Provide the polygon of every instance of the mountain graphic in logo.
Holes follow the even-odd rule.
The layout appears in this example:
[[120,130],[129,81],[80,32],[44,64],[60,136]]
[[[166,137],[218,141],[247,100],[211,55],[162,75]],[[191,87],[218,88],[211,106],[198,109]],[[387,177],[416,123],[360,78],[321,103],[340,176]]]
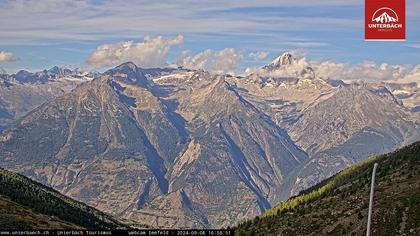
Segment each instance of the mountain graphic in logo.
[[387,23],[394,22],[398,22],[396,18],[389,16],[385,11],[383,14],[373,19],[373,21],[377,22],[377,23],[381,22],[379,23]]
[[380,8],[373,14],[372,21],[376,22],[377,23],[391,23],[398,22],[398,17],[395,11],[389,8]]

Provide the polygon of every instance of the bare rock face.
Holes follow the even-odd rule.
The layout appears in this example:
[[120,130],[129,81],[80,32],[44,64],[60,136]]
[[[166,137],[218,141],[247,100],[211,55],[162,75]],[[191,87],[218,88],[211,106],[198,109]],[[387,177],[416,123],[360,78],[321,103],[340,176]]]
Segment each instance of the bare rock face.
[[[419,86],[416,82],[412,82],[410,83],[382,83],[381,86],[385,87],[390,91],[391,91],[394,96],[402,102],[404,106],[408,108],[413,112],[420,112],[420,90]],[[420,66],[419,66],[415,68],[419,71],[420,71]]]
[[[231,78],[229,82],[234,84],[238,93],[259,109],[270,116],[278,125],[285,128],[294,142],[309,154],[310,159],[296,169],[287,177],[278,194],[279,199],[286,199],[355,163],[365,159],[369,156],[387,152],[416,141],[420,139],[420,116],[402,103],[398,97],[392,93],[398,89],[402,89],[401,85],[386,86],[362,83],[346,84],[341,81],[326,81],[316,77],[312,79],[274,77],[266,78],[262,76],[251,75],[244,78]],[[284,70],[286,65],[281,65],[279,70]],[[415,84],[408,87],[413,90]],[[275,69],[271,74],[276,75]],[[403,88],[408,90],[407,86]]]
[[21,119],[19,123],[1,136],[0,149],[2,166],[15,170],[52,187],[71,197],[80,200],[117,217],[161,227],[181,227],[192,228],[229,226],[259,214],[278,201],[275,193],[282,183],[286,175],[307,159],[307,155],[293,144],[285,131],[280,128],[267,116],[241,97],[223,77],[211,75],[205,72],[181,71],[164,72],[155,80],[147,80],[148,73],[130,64],[124,64],[106,73],[101,77],[76,88],[71,92],[46,103]]
[[[404,111],[404,109],[392,100],[387,98],[381,94],[376,94],[376,90],[371,90],[366,86],[351,85],[353,86],[340,88],[331,98],[316,105],[307,110],[291,130],[290,135],[305,149],[312,153],[324,151],[338,145],[342,144],[357,133],[361,132],[365,129],[367,133],[374,133],[375,130],[383,135],[389,135],[391,139],[400,144],[405,139],[404,135],[410,135],[405,131],[415,129],[415,125],[411,120],[410,114]],[[372,130],[367,131],[368,128]]]
[[411,112],[400,105],[390,93],[378,93],[378,90],[367,85],[353,85],[341,88],[331,98],[312,107],[305,112],[289,131],[290,136],[311,156],[311,161],[303,165],[297,172],[293,189],[291,191],[291,195],[295,195],[300,191],[307,188],[353,164],[363,160],[370,156],[391,151],[420,139],[420,117],[416,114]]

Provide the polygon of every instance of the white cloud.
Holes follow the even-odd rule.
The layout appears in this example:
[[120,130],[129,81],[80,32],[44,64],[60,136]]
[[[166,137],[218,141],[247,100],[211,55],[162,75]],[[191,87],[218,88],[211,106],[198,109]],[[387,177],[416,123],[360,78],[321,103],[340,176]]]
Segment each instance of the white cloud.
[[208,49],[199,53],[195,55],[191,55],[188,51],[184,51],[179,57],[176,63],[181,66],[191,69],[201,69],[209,71],[216,73],[227,73],[234,74],[238,66],[242,61],[243,56],[233,48],[226,48],[219,51],[216,51]]
[[16,61],[17,59],[17,57],[12,53],[4,51],[0,51],[0,62],[9,62]]
[[320,77],[327,79],[329,78],[332,79],[340,79],[337,77],[342,77],[343,73],[347,69],[345,64],[333,61],[325,61],[319,62],[315,61],[311,63],[314,68],[317,76]]
[[258,60],[262,60],[268,57],[269,53],[270,52],[264,51],[257,51],[255,52],[251,52],[248,56],[254,60],[256,61]]
[[300,49],[296,49],[287,51],[289,53],[295,58],[299,60],[304,58],[307,57],[307,50],[302,48],[298,48]]
[[402,83],[407,83],[416,82],[418,87],[420,87],[420,65],[416,65],[411,71],[410,73],[409,73],[401,79],[397,81],[399,82]]
[[420,88],[420,65],[393,65],[385,63],[377,64],[371,61],[366,61],[362,63],[352,66],[343,63],[331,61],[326,61],[320,62],[312,60],[311,65],[314,69],[317,76],[329,79],[342,80],[349,83],[357,81],[376,83],[388,82],[407,83],[416,82]]
[[[141,42],[136,42],[130,41],[111,44],[104,44],[97,47],[95,51],[91,54],[87,60],[88,64],[95,68],[115,66],[128,61],[134,62],[137,66],[145,68],[160,67],[168,66],[168,54],[172,46],[182,44],[185,38],[181,35],[171,38],[163,38],[162,36],[154,37],[147,37]],[[175,63],[176,65],[191,69],[201,69],[216,73],[229,73],[234,74],[237,68],[242,63],[243,55],[232,48],[227,48],[217,51],[209,49],[203,51],[193,56],[189,51],[182,51],[178,56]]]
[[357,65],[353,66],[349,66],[345,64],[336,62],[328,61],[322,62],[311,62],[316,72],[319,77],[334,79],[338,79],[346,81],[355,81],[376,82],[397,81],[403,79],[407,74],[411,66],[403,65],[392,65],[384,63],[382,64],[377,64],[371,61],[366,61]]
[[172,46],[181,44],[184,42],[184,38],[181,34],[172,38],[163,38],[162,36],[154,37],[145,37],[143,42],[137,42],[129,41],[112,44],[105,44],[98,46],[94,52],[88,57],[87,63],[95,67],[105,67],[114,66],[129,61],[134,62],[137,66],[146,68],[155,67],[162,67],[167,65],[167,60],[168,54]]

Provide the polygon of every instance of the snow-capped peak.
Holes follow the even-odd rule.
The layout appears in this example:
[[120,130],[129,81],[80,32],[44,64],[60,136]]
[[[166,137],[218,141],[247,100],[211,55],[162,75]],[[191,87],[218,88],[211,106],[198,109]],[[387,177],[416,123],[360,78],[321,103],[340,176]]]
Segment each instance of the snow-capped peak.
[[284,53],[278,57],[274,59],[271,63],[266,66],[265,67],[265,68],[276,69],[280,68],[281,66],[290,65],[294,63],[294,59],[291,53],[287,52]]
[[307,79],[315,79],[315,72],[306,58],[295,59],[290,52],[286,52],[276,58],[269,64],[256,71],[256,73],[262,76],[269,77],[289,77]]
[[280,64],[281,65],[285,65],[292,64],[294,59],[291,53],[287,52],[283,53],[278,59],[278,60]]

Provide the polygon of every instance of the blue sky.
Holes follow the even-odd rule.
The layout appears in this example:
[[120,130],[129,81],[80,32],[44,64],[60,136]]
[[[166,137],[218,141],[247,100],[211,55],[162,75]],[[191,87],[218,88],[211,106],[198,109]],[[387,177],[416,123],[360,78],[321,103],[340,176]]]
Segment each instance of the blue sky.
[[[202,1],[183,0],[163,1],[136,1],[132,0],[106,1],[93,0],[89,1],[63,0],[0,0],[0,51],[14,54],[14,60],[0,62],[0,67],[9,72],[14,72],[20,69],[37,70],[58,65],[67,65],[73,67],[89,67],[87,61],[97,47],[104,44],[112,45],[130,40],[140,44],[146,36],[155,37],[172,38],[182,34],[184,40],[167,46],[168,52],[161,55],[169,63],[174,62],[181,52],[188,50],[191,57],[208,49],[216,52],[225,48],[232,48],[243,58],[237,66],[241,68],[263,65],[285,51],[302,51],[310,60],[331,60],[355,65],[369,59],[377,63],[402,64],[420,64],[420,0],[406,0],[407,8],[407,42],[365,42],[363,25],[364,15],[364,0],[324,0],[320,1],[294,0],[228,1],[224,0]],[[268,57],[255,59],[248,56],[251,52],[268,51]],[[112,66],[112,62],[99,64],[106,67]]]

